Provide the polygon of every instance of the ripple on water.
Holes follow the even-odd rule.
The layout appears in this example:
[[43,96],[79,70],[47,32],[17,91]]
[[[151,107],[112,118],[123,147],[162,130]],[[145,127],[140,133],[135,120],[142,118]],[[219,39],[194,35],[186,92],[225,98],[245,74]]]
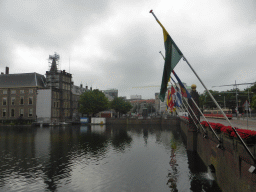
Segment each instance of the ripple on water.
[[[80,129],[74,129],[70,126],[63,129],[56,128],[52,129],[45,128],[38,131],[24,130],[24,134],[13,132],[12,134],[18,137],[19,141],[29,141],[29,147],[25,144],[19,146],[19,150],[10,148],[4,149],[2,158],[0,155],[0,172],[1,176],[0,185],[0,191],[57,191],[61,192],[66,191],[104,191],[169,191],[177,189],[179,191],[188,191],[195,186],[207,191],[211,190],[212,186],[207,183],[209,179],[205,172],[195,172],[188,156],[186,149],[180,138],[179,134],[175,133],[170,129],[161,129],[142,126],[128,128],[119,126],[118,128],[107,127],[104,131],[96,132],[88,127],[87,132],[80,132]],[[15,141],[9,138],[6,142],[10,142],[7,146],[15,146]],[[175,156],[175,162],[171,159]]]

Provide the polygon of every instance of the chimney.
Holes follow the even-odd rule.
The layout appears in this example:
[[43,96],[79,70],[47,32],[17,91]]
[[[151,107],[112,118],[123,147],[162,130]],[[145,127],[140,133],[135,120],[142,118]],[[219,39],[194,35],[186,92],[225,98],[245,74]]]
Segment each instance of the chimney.
[[5,73],[1,72],[1,76],[2,75]]
[[6,74],[9,74],[9,67],[6,67]]
[[91,92],[92,91],[92,87],[90,87]]
[[82,86],[84,85],[80,84],[80,88],[84,87]]
[[88,86],[86,86],[86,90],[88,90]]

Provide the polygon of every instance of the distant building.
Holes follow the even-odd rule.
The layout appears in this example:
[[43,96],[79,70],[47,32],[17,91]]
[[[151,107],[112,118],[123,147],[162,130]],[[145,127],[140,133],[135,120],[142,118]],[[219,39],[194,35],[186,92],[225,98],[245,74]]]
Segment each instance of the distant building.
[[140,95],[131,95],[130,98],[130,100],[137,100],[142,99],[142,96]]
[[154,108],[155,106],[155,99],[149,99],[145,100],[130,100],[131,105],[133,106],[132,111],[133,109],[137,112],[135,113],[140,113],[141,115],[143,108],[144,108],[148,105],[146,104],[153,104]]
[[155,93],[155,108],[157,113],[160,113],[160,103],[159,94],[161,93]]
[[126,96],[121,96],[123,97],[119,97],[125,100],[127,100]]
[[1,100],[0,109],[1,113],[0,118],[1,121],[10,120],[14,120],[21,119],[29,121],[36,121],[36,110],[37,94],[38,90],[46,88],[46,80],[44,76],[40,74],[36,73],[9,74],[9,69],[10,68],[6,67],[6,74],[1,73],[0,78],[0,102]]
[[89,91],[87,85],[85,89],[81,86],[75,86],[72,81],[72,75],[64,70],[58,70],[57,65],[59,55],[56,54],[48,56],[51,61],[50,71],[46,71],[46,76],[36,73],[9,74],[9,68],[6,66],[6,74],[1,73],[0,78],[0,113],[1,111],[0,119],[2,121],[23,119],[31,122],[36,121],[39,123],[55,123],[66,122],[78,119],[80,114],[78,112],[78,102],[80,95],[86,91]]
[[102,90],[102,91],[108,99],[110,101],[111,101],[116,97],[118,97],[118,90],[116,89],[111,89],[107,90]]
[[78,111],[79,107],[79,101],[78,103],[81,94],[82,94],[87,91],[90,91],[87,85],[84,89],[82,84],[79,85],[81,86],[78,86],[72,85],[71,92],[72,90],[72,112],[73,112],[72,116],[72,120],[74,121],[78,121],[81,115]]
[[49,90],[45,89],[46,90],[41,90],[38,95],[38,103],[37,107],[38,109],[46,107],[46,104],[41,100],[49,100],[52,102],[47,102],[48,107],[51,108],[51,112],[47,117],[43,116],[41,116],[42,113],[38,114],[38,121],[42,121],[45,122],[46,118],[50,118],[50,123],[56,123],[70,121],[72,120],[73,109],[72,106],[72,93],[71,88],[73,84],[72,79],[72,75],[64,70],[58,70],[57,67],[57,61],[59,60],[59,56],[55,53],[54,55],[50,55],[48,59],[52,61],[49,71],[46,71],[46,78],[47,88],[51,90],[51,93],[48,94]]

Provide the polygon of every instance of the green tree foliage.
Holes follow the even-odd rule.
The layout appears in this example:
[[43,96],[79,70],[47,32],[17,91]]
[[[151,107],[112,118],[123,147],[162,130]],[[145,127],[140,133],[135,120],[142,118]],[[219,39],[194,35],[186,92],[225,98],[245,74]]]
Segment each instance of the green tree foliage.
[[[240,89],[232,88],[234,89],[218,92],[220,91],[215,91],[209,90],[213,96],[220,106],[220,107],[224,108],[224,106],[229,109],[231,109],[235,110],[237,104],[240,109],[240,111],[242,111],[243,105],[247,99],[248,102],[249,100],[252,101],[252,98],[254,93],[252,93],[250,88],[245,89],[242,91],[238,90]],[[216,106],[214,102],[212,100],[207,92],[206,91],[202,94],[201,94],[199,99],[201,108],[204,107],[204,109],[211,109],[216,108]],[[237,94],[237,99],[236,96],[236,92]],[[248,93],[249,91],[249,95]]]
[[114,111],[118,112],[122,114],[125,114],[131,110],[132,108],[132,106],[130,102],[126,101],[122,98],[121,97],[117,97],[115,98],[114,99],[114,100],[110,102],[110,108],[116,110]]
[[254,95],[252,99],[251,106],[253,109],[256,109],[256,95]]
[[256,83],[253,83],[255,84],[250,87],[250,92],[256,93]]
[[93,115],[101,111],[108,109],[108,105],[109,103],[107,98],[104,93],[103,93],[97,89],[94,89],[96,90],[86,92],[81,95],[79,101],[79,112],[83,114],[87,114],[87,115],[91,114]]

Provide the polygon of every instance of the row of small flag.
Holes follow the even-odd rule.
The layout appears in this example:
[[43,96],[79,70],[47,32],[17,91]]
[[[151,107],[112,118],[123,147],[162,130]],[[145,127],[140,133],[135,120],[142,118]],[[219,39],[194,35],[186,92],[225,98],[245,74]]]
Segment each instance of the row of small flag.
[[190,99],[191,97],[190,93],[187,90],[177,75],[173,70],[172,72],[177,80],[179,85],[179,88],[176,83],[171,76],[170,78],[175,84],[176,85],[174,89],[174,87],[172,84],[171,89],[168,89],[167,98],[167,106],[166,111],[168,108],[170,112],[172,112],[176,111],[176,107],[181,107],[182,103],[182,96]]

